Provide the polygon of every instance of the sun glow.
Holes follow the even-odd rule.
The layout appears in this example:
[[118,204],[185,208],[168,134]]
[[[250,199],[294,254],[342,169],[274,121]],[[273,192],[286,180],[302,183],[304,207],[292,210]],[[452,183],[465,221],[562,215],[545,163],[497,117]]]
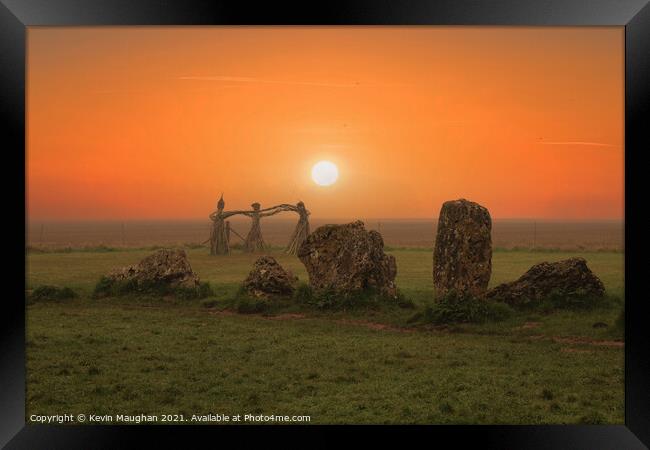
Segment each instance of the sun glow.
[[311,174],[313,181],[320,186],[329,186],[333,184],[337,181],[338,177],[338,170],[337,166],[333,163],[329,161],[320,161],[314,165],[312,169]]

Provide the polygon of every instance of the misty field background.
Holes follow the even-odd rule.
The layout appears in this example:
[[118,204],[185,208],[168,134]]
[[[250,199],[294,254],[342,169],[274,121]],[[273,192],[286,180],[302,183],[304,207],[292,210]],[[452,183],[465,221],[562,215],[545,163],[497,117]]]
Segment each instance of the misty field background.
[[[86,229],[77,224],[45,225],[43,246],[37,245],[39,225],[30,225],[30,249],[27,253],[27,290],[44,285],[68,286],[78,294],[74,299],[27,303],[27,414],[83,413],[112,414],[248,414],[311,415],[311,423],[624,423],[623,330],[617,325],[625,297],[621,223],[575,224],[537,223],[537,250],[526,249],[532,223],[495,221],[492,285],[516,279],[535,263],[582,256],[619,304],[582,311],[520,312],[502,322],[441,327],[412,327],[409,322],[414,313],[432,302],[433,296],[432,273],[433,222],[382,221],[381,228],[389,252],[397,258],[397,286],[415,307],[322,311],[299,308],[263,314],[239,314],[228,306],[258,256],[234,251],[231,256],[209,256],[208,249],[195,244],[208,237],[205,223],[189,223],[179,226],[125,223],[126,244],[119,222],[105,223],[105,228]],[[96,299],[91,296],[96,281],[114,267],[137,263],[158,245],[184,245],[193,269],[214,288],[214,295],[206,299],[186,300],[145,296]],[[263,223],[264,238],[274,246],[269,252],[304,282],[308,279],[300,260],[281,252],[294,222],[270,221]],[[246,232],[244,222],[236,230]]]
[[[30,221],[27,230],[27,241],[29,246],[51,248],[108,246],[113,247],[140,247],[156,245],[178,245],[204,242],[209,236],[210,220],[203,221],[82,221],[72,222]],[[577,250],[623,250],[624,228],[622,221],[563,222],[540,220],[513,220],[495,219],[493,223],[492,238],[493,248],[531,248]],[[380,231],[387,246],[396,247],[433,247],[437,221],[432,220],[394,219],[365,219],[366,228]],[[280,246],[286,245],[295,226],[295,219],[289,220],[283,216],[264,218],[262,225],[264,239],[269,245]],[[231,221],[234,231],[245,237],[250,225],[250,220],[235,218]],[[310,219],[312,230],[327,223],[344,223],[349,222],[341,219]],[[230,243],[237,244],[240,238],[232,234]]]

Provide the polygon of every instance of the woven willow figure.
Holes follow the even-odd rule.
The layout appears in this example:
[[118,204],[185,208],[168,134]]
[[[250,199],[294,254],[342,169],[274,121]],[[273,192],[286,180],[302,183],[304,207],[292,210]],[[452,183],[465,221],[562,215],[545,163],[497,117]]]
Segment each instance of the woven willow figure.
[[209,216],[212,221],[212,226],[210,238],[210,255],[223,254],[229,254],[229,244],[225,230],[224,217],[224,211],[225,203],[223,199],[223,193],[217,204],[217,211],[213,213]]
[[251,205],[254,210],[242,213],[252,219],[251,228],[244,242],[244,250],[251,253],[264,250],[266,245],[263,240],[260,224],[260,218],[267,216],[271,216],[281,211],[275,207],[262,210],[260,208],[260,204],[256,202]]
[[296,206],[291,209],[299,214],[299,219],[286,250],[285,250],[287,254],[295,255],[302,244],[310,234],[310,227],[308,217],[310,213],[305,207],[304,202],[299,201]]
[[233,215],[240,213],[240,211],[234,211],[228,212],[224,211],[225,204],[222,194],[220,199],[217,204],[217,211],[212,213],[209,217],[213,223],[209,240],[210,244],[210,255],[221,255],[230,254],[229,241],[229,224],[226,226],[225,219]]
[[298,205],[282,204],[260,210],[260,204],[256,202],[251,205],[253,209],[248,211],[241,210],[229,211],[224,211],[225,203],[222,195],[217,204],[217,210],[208,217],[213,221],[209,240],[210,246],[210,254],[215,255],[230,254],[229,240],[231,231],[230,224],[225,219],[234,215],[244,215],[250,217],[252,221],[250,230],[244,240],[244,250],[251,253],[265,250],[265,245],[262,235],[260,221],[262,217],[270,216],[285,211],[291,211],[299,213],[299,220],[286,251],[290,254],[295,254],[310,232],[308,218],[310,213],[306,209],[303,202],[298,202]]

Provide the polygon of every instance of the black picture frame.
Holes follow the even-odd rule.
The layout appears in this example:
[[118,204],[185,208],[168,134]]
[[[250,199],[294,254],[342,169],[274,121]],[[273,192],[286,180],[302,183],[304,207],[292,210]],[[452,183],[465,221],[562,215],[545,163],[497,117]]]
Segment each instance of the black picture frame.
[[[431,443],[454,442],[454,446],[477,442],[482,447],[509,448],[636,449],[650,445],[650,329],[647,325],[642,269],[647,240],[644,231],[644,207],[640,198],[644,183],[643,152],[650,150],[648,112],[650,100],[650,7],[647,0],[447,0],[443,1],[337,0],[298,3],[200,0],[0,0],[0,108],[5,169],[2,176],[3,190],[11,207],[5,210],[13,227],[4,247],[17,257],[5,260],[19,272],[18,257],[25,263],[25,248],[17,237],[26,230],[25,171],[25,96],[26,28],[32,26],[173,25],[489,25],[518,26],[625,26],[625,285],[626,295],[625,354],[625,426],[460,426],[366,427],[375,438],[406,444],[414,431]],[[281,432],[284,443],[302,438],[321,447],[331,439],[325,432],[334,428],[345,433],[357,427],[254,427],[254,433],[249,427],[191,426],[53,426],[25,424],[25,317],[24,288],[18,275],[8,280],[2,304],[0,330],[2,349],[0,356],[0,444],[12,448],[123,448],[143,437],[151,448],[156,443],[183,443],[197,433],[220,445],[225,433],[245,444],[254,438],[268,438]]]

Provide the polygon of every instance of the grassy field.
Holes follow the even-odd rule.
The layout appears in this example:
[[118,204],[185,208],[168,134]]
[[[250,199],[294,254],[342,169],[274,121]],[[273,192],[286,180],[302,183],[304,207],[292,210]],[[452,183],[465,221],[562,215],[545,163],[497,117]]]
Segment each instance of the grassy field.
[[[503,322],[437,328],[408,326],[408,319],[432,300],[432,251],[415,249],[391,250],[398,262],[397,287],[417,305],[414,309],[391,308],[329,312],[295,309],[276,315],[242,315],[223,309],[227,299],[233,296],[256,257],[239,253],[228,257],[209,257],[204,249],[188,249],[189,261],[202,280],[211,282],[216,294],[209,309],[202,300],[112,298],[100,300],[89,298],[96,281],[112,267],[135,263],[151,251],[130,250],[28,254],[28,289],[47,284],[71,287],[81,295],[76,300],[27,304],[27,414],[183,414],[187,420],[193,413],[310,415],[313,423],[624,423],[623,355],[622,333],[613,327],[621,306],[577,312],[519,313]],[[623,297],[623,252],[557,252],[495,251],[491,285],[517,278],[534,263],[581,255],[604,282],[609,294]],[[307,281],[305,270],[296,257],[273,254],[302,280]]]

